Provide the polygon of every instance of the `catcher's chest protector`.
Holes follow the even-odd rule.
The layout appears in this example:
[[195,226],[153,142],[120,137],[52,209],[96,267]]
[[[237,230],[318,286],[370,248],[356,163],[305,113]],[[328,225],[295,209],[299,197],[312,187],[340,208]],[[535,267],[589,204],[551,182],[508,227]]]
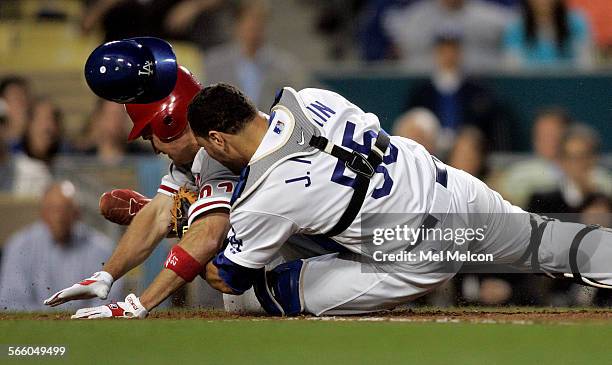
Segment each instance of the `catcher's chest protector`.
[[271,114],[269,118],[270,126],[267,134],[273,133],[283,140],[262,154],[253,156],[251,162],[243,171],[232,201],[232,210],[238,206],[254,192],[269,173],[277,166],[288,159],[310,155],[320,151],[315,147],[310,145],[309,142],[313,136],[322,136],[322,130],[312,122],[305,112],[304,104],[295,90],[289,87],[285,87],[271,110]]
[[259,147],[248,166],[244,169],[232,200],[232,210],[236,208],[255,191],[264,179],[272,170],[288,159],[310,155],[320,152],[328,154],[344,162],[346,167],[357,174],[353,194],[347,207],[334,227],[324,235],[335,236],[347,229],[356,217],[364,202],[370,181],[374,174],[376,168],[381,162],[390,142],[389,136],[383,131],[379,130],[373,147],[366,158],[358,152],[335,145],[324,135],[324,131],[315,124],[307,115],[303,101],[293,88],[285,87],[277,97],[269,119],[270,126]]

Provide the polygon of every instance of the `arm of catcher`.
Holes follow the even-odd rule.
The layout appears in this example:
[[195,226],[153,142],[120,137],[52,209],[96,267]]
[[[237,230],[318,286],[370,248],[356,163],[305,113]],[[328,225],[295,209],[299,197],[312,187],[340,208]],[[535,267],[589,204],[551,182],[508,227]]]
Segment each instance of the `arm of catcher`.
[[[212,259],[216,253],[220,250],[229,229],[229,216],[227,212],[223,211],[216,211],[210,213],[194,222],[181,240],[179,246],[201,265],[203,265]],[[142,305],[149,311],[158,305],[169,296],[184,285],[187,281],[180,276],[174,271],[168,268],[164,268],[152,283],[145,291],[140,298]]]

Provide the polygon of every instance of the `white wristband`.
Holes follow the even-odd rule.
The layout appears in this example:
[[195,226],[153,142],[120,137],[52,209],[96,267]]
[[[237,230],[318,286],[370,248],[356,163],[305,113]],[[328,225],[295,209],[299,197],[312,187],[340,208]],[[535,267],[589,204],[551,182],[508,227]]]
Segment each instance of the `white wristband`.
[[100,271],[93,274],[92,277],[105,283],[110,287],[113,284],[114,280],[112,276],[112,275],[105,271]]

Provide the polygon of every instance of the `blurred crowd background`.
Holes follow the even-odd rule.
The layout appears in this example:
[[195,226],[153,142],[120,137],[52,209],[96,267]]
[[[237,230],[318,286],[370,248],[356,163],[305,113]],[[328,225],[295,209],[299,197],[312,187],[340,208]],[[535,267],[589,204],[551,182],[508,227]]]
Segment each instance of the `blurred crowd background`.
[[[90,52],[103,41],[146,35],[161,37],[172,42],[181,64],[189,68],[204,84],[225,81],[242,89],[266,112],[277,88],[288,85],[298,89],[310,86],[334,89],[367,111],[377,113],[385,130],[418,141],[439,158],[482,179],[511,202],[536,213],[572,213],[573,220],[612,226],[612,0],[599,0],[89,0],[0,0],[0,310],[19,309],[42,310],[41,299],[99,269],[123,230],[98,216],[98,197],[112,188],[130,188],[152,197],[169,162],[143,142],[125,143],[131,123],[122,106],[95,98],[84,82],[83,65]],[[609,293],[539,277],[514,274],[477,276],[465,274],[413,305],[610,305]],[[142,290],[160,269],[170,243],[163,243],[145,265],[133,271],[113,289],[113,298],[122,298],[127,291]],[[219,298],[211,298],[203,282],[197,280],[165,305],[219,306]]]

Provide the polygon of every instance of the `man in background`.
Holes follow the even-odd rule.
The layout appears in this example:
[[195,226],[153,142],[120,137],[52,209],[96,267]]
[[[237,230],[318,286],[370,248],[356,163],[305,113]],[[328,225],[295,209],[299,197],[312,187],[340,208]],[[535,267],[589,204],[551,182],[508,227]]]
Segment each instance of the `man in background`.
[[236,10],[235,18],[234,41],[208,51],[205,58],[204,65],[205,84],[224,82],[237,86],[241,89],[256,103],[260,110],[267,111],[274,98],[276,90],[288,84],[300,89],[304,82],[304,73],[297,60],[291,55],[282,50],[278,49],[267,42],[266,29],[269,21],[270,11],[266,1],[260,0],[241,1]]
[[531,196],[535,193],[554,189],[561,175],[560,166],[561,141],[571,121],[570,116],[561,108],[548,108],[540,111],[537,115],[533,124],[532,133],[532,141],[534,156],[511,166],[506,173],[500,188],[503,196],[511,202],[525,208]]
[[8,76],[0,80],[0,102],[4,110],[6,125],[5,138],[10,147],[18,143],[25,132],[30,115],[29,115],[32,104],[29,82],[20,76]]
[[124,161],[127,155],[143,153],[147,152],[145,145],[138,143],[128,143],[126,142],[129,131],[128,127],[131,122],[127,113],[123,105],[101,99],[99,99],[84,132],[84,136],[80,149],[85,153],[89,155],[95,155],[99,162],[105,166],[114,166],[118,165]]
[[527,207],[532,212],[545,214],[554,213],[580,213],[583,205],[587,202],[592,195],[599,194],[612,195],[612,177],[607,170],[597,166],[600,144],[599,137],[595,131],[586,125],[578,124],[570,127],[563,138],[561,144],[560,164],[562,171],[562,176],[557,181],[555,188],[548,191],[533,194]]
[[425,108],[418,107],[410,110],[401,115],[395,122],[393,126],[393,135],[395,135],[411,139],[424,146],[429,153],[440,157],[438,153],[438,148],[440,135],[440,124],[437,118],[432,112]]
[[423,107],[432,111],[440,121],[443,135],[448,136],[456,135],[460,129],[467,125],[473,125],[482,131],[490,140],[491,148],[495,150],[506,150],[510,148],[512,140],[510,136],[511,122],[501,104],[497,101],[492,93],[477,80],[471,77],[466,73],[464,59],[468,51],[465,47],[465,36],[458,28],[449,28],[436,34],[433,48],[434,54],[434,69],[429,79],[414,88],[407,103],[407,109],[418,107]]
[[[52,184],[46,191],[42,199],[40,209],[41,219],[13,235],[4,247],[0,269],[0,310],[30,311],[49,310],[42,304],[42,300],[52,294],[54,290],[68,282],[74,282],[81,279],[82,273],[97,267],[101,268],[105,260],[112,252],[111,240],[91,227],[79,221],[79,210],[75,196],[76,192],[74,185],[68,181],[63,181]],[[113,292],[117,297],[122,293],[121,283],[117,283]],[[100,301],[92,301],[88,304],[95,304]]]
[[430,0],[416,2],[400,10],[389,8],[383,18],[384,27],[398,53],[400,59],[409,69],[427,69],[432,65],[433,53],[432,45],[437,34],[444,29],[458,29],[464,36],[464,43],[466,58],[466,66],[470,71],[486,69],[497,69],[502,57],[501,42],[506,25],[511,22],[514,16],[513,12],[497,4],[478,0]]

